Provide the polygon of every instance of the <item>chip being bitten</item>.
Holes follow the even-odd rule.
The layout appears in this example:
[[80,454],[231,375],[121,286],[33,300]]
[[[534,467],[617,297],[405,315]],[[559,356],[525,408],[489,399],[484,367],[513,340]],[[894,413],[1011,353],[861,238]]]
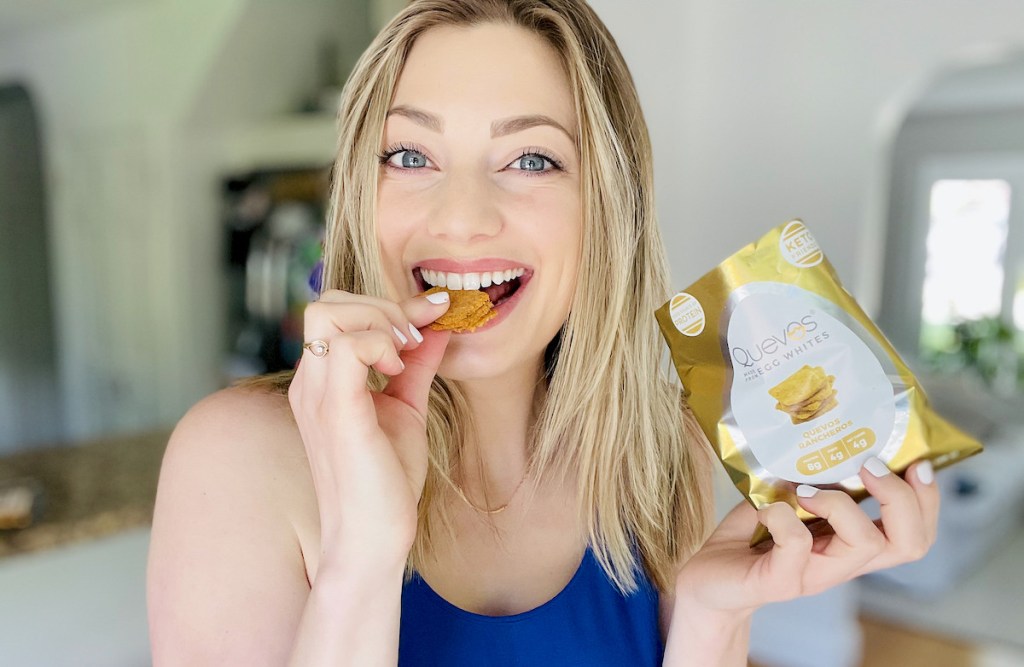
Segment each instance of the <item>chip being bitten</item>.
[[441,292],[448,292],[450,299],[450,305],[447,311],[439,318],[428,326],[435,331],[451,330],[456,333],[472,332],[497,315],[492,305],[490,298],[485,292],[477,290],[452,290],[445,287],[435,286],[427,290],[422,294],[431,294]]

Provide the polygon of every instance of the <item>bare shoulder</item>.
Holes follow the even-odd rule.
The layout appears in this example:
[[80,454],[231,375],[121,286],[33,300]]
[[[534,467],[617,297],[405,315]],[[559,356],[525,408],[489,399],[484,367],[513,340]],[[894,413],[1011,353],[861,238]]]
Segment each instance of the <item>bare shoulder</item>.
[[208,433],[218,435],[241,434],[255,435],[264,434],[268,436],[247,442],[247,446],[274,446],[277,441],[271,436],[284,434],[295,429],[294,417],[291,412],[287,396],[262,389],[242,387],[229,387],[210,394],[194,404],[179,422],[178,429],[194,430],[199,429]]
[[[247,388],[229,388],[214,393],[197,402],[179,421],[170,438],[161,469],[151,538],[147,583],[150,630],[155,664],[283,664],[309,590],[295,523],[308,470],[305,454],[286,396]],[[257,592],[261,603],[252,604]]]
[[225,475],[269,497],[278,495],[277,502],[287,502],[290,495],[287,486],[296,482],[307,469],[306,454],[286,396],[255,388],[229,387],[210,394],[193,405],[179,421],[169,440],[161,474],[173,474],[177,462],[189,466],[205,466],[211,475]]

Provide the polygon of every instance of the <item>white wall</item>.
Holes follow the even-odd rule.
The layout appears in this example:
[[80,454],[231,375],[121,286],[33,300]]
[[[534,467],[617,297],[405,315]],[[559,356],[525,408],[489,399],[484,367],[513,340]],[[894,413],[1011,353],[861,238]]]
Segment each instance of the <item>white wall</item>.
[[659,0],[640,3],[594,0],[590,1],[617,39],[637,81],[654,142],[659,206],[677,287],[683,288],[734,251],[789,217],[801,217],[810,225],[844,281],[870,311],[876,310],[879,295],[889,142],[903,114],[918,92],[947,66],[1024,46],[1024,4],[1010,0],[907,0],[896,3],[883,0],[685,0]]
[[[61,374],[66,398],[66,437],[73,440],[173,424],[192,402],[218,387],[223,307],[219,290],[220,232],[214,155],[195,149],[197,136],[208,136],[222,127],[293,110],[314,87],[320,36],[345,36],[354,53],[361,49],[366,29],[365,11],[349,12],[350,3],[339,0],[211,0],[202,2],[151,1],[135,6],[114,3],[104,11],[0,38],[0,81],[26,81],[40,110],[45,144]],[[349,62],[356,54],[343,52],[340,58]]]
[[[0,40],[0,79],[23,81],[34,95],[41,121],[49,192],[50,256],[54,274],[60,365],[65,397],[66,437],[77,439],[108,431],[127,430],[152,422],[165,394],[163,366],[173,356],[167,343],[169,327],[158,299],[151,298],[162,278],[153,269],[160,264],[149,254],[158,237],[160,214],[171,198],[161,178],[166,156],[158,137],[171,126],[181,99],[190,97],[194,82],[216,50],[218,36],[231,24],[243,3],[224,1],[184,7],[168,2],[118,8],[77,20],[47,25]],[[179,47],[187,38],[193,46],[186,53]]]
[[[0,38],[0,80],[27,79],[36,93],[46,137],[51,217],[62,375],[71,438],[172,423],[192,402],[216,387],[223,307],[217,288],[217,205],[206,133],[224,124],[263,117],[290,107],[315,68],[317,44],[301,35],[358,35],[368,18],[346,13],[361,3],[324,0],[210,0],[201,3],[149,0],[143,4],[113,3],[102,13]],[[888,141],[913,95],[945,67],[982,50],[1024,46],[1024,4],[1008,0],[817,1],[813,0],[650,0],[640,3],[592,0],[626,53],[641,94],[654,141],[659,206],[678,288],[682,288],[728,254],[788,217],[801,216],[812,226],[848,286],[874,311],[879,295]],[[343,58],[351,62],[362,47],[355,36]]]

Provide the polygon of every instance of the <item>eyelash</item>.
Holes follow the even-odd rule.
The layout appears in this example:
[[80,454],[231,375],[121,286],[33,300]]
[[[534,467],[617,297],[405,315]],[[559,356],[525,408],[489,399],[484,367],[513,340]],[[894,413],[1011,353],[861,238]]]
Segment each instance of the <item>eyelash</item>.
[[[544,176],[554,171],[565,171],[560,161],[539,148],[530,147],[525,149],[522,153],[509,164],[513,163],[527,156],[538,156],[550,162],[554,169],[541,171],[521,170],[525,176],[530,177]],[[396,154],[406,151],[416,152],[425,155],[424,151],[413,145],[408,145],[400,143],[386,148],[383,152],[377,155],[381,165],[397,171],[415,171],[416,169],[397,167],[389,163],[390,159]]]

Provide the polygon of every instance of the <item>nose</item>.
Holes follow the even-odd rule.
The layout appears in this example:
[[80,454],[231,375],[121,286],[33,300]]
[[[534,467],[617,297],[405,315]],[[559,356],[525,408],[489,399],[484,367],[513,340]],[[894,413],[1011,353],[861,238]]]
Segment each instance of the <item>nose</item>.
[[500,231],[502,224],[500,213],[496,204],[497,193],[493,189],[493,185],[484,177],[467,173],[450,175],[442,186],[436,191],[438,200],[427,226],[430,234],[451,242],[468,242],[482,238],[493,237]]

